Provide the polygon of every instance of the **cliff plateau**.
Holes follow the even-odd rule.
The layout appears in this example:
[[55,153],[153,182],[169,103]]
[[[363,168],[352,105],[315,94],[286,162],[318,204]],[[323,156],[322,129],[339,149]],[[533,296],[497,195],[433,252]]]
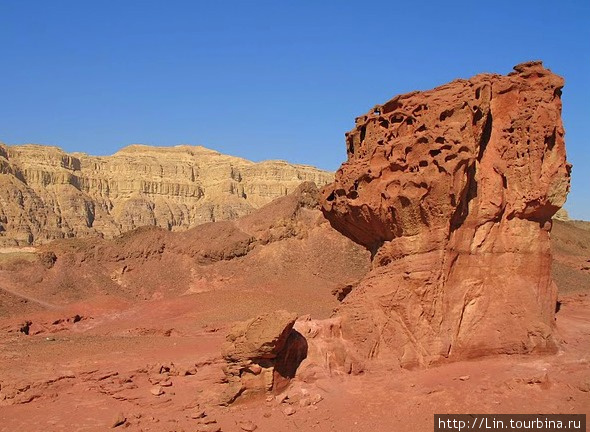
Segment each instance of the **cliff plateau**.
[[44,243],[53,239],[92,236],[110,238],[135,228],[148,225],[161,227],[171,231],[182,230],[207,222],[233,219],[249,213],[274,199],[288,194],[304,181],[311,181],[321,186],[333,180],[333,175],[310,166],[294,165],[281,161],[268,161],[256,163],[197,146],[155,147],[140,145],[129,146],[110,156],[92,156],[80,153],[68,154],[58,148],[38,145],[11,146],[0,144],[0,246],[20,246]]

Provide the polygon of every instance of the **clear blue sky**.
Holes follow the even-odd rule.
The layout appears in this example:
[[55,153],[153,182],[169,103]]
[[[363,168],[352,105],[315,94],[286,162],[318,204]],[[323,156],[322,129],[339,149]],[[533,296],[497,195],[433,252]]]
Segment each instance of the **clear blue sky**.
[[481,72],[508,73],[516,63],[541,58],[547,67],[567,78],[563,96],[568,156],[574,165],[573,188],[566,206],[572,217],[590,219],[590,161],[588,125],[590,121],[590,1],[424,1],[376,0],[367,2],[336,0],[251,1],[47,0],[0,0],[0,140],[10,144],[36,142],[94,154],[110,154],[131,142],[155,145],[197,144],[254,160],[283,159],[333,170],[345,159],[344,132],[353,127],[354,117],[399,93],[430,88],[460,77],[466,78]]

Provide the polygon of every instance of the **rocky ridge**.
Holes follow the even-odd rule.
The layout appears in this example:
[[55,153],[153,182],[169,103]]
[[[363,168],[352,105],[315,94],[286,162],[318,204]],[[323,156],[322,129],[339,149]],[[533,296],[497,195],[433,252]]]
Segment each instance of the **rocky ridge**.
[[252,314],[277,309],[287,309],[299,313],[312,313],[326,317],[338,303],[332,292],[359,279],[369,269],[369,254],[364,249],[333,229],[319,210],[319,192],[312,182],[304,182],[292,192],[236,220],[202,224],[188,230],[173,232],[157,227],[142,227],[112,239],[79,238],[55,241],[35,248],[30,252],[0,253],[0,314],[10,315],[25,311],[48,307],[48,303],[67,304],[81,300],[107,296],[133,301],[196,295],[214,303],[210,319],[216,320],[223,316],[249,318]]
[[66,153],[59,148],[37,145],[11,146],[0,144],[0,246],[21,246],[44,243],[53,239],[94,236],[109,238],[141,226],[151,225],[174,231],[182,230],[207,222],[233,219],[249,213],[274,199],[288,194],[304,181],[311,181],[321,186],[333,180],[333,174],[309,166],[295,165],[282,161],[267,161],[256,163],[197,146],[155,147],[140,145],[129,146],[110,156],[92,156],[80,153]]

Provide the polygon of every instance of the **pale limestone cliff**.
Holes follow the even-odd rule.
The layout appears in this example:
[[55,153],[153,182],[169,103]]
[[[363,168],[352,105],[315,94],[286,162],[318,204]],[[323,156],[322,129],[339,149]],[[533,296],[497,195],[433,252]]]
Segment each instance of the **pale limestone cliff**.
[[18,246],[44,243],[53,239],[87,236],[112,237],[139,226],[154,225],[171,230],[182,230],[206,222],[230,219],[246,214],[278,197],[288,194],[304,181],[312,181],[321,186],[333,181],[333,174],[309,166],[295,165],[282,161],[268,161],[256,163],[197,146],[155,147],[140,145],[129,146],[110,156],[92,156],[81,153],[66,153],[59,148],[37,145],[8,146],[0,143],[0,246]]
[[554,214],[553,219],[556,220],[566,221],[570,221],[570,218],[568,213],[566,209],[565,208],[561,208]]

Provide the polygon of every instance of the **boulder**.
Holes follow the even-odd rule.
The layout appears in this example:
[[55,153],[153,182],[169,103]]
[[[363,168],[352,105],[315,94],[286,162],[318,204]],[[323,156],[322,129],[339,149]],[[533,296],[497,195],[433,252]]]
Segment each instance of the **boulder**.
[[225,370],[228,385],[221,399],[223,404],[231,403],[241,396],[250,396],[271,391],[278,392],[286,388],[290,380],[294,377],[298,366],[307,355],[307,343],[305,338],[293,328],[298,315],[282,310],[270,313],[262,314],[255,318],[235,325],[226,337],[227,340],[222,349],[222,355],[227,363]]
[[248,321],[236,324],[231,330],[226,338],[226,343],[223,348],[223,356],[228,362],[238,364],[247,364],[254,360],[275,359],[285,346],[288,337],[297,318],[296,314],[281,310],[261,315]]

